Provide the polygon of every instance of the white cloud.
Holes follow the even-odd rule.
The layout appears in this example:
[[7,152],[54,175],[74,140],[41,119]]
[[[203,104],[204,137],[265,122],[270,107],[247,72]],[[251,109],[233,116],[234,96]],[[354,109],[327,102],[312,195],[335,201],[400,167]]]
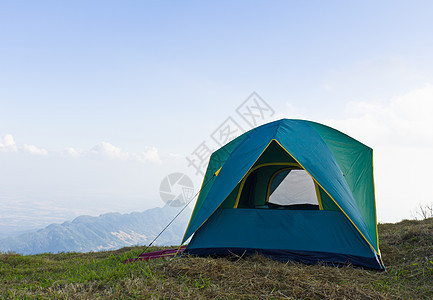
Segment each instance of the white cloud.
[[70,148],[66,148],[63,152],[62,150],[62,155],[77,158],[75,157],[79,157],[83,152],[82,150],[73,148],[74,147],[68,147]]
[[359,137],[369,143],[380,145],[395,145],[407,147],[433,147],[433,117],[433,84],[428,84],[423,87],[412,91],[401,96],[392,99],[386,103],[371,103],[361,102],[351,103],[348,108],[348,112],[352,117],[340,120],[329,120],[328,122],[334,127],[341,128],[343,132],[351,132],[355,136]]
[[36,147],[37,146],[24,144],[22,147],[22,150],[30,154],[39,155],[48,155],[48,151],[44,149]]
[[130,158],[130,154],[128,152],[124,152],[119,148],[107,142],[101,142],[92,148],[90,151],[91,154],[96,154],[111,159],[115,159],[126,160]]
[[[125,160],[136,161],[142,163],[152,162],[155,163],[160,163],[161,161],[157,148],[153,147],[145,147],[144,151],[140,153],[132,153],[124,151],[108,142],[101,142],[88,151],[85,151],[71,147],[67,148],[59,153],[59,154],[63,156],[77,158],[86,155],[90,155],[103,157],[109,159],[127,161]],[[7,134],[2,138],[0,138],[0,152],[22,152],[34,155],[48,155],[49,153],[46,149],[38,147],[34,145],[24,144],[21,146],[16,144],[14,138],[11,134]]]
[[135,159],[140,162],[149,162],[160,163],[161,161],[158,152],[157,148],[153,147],[146,147],[144,152],[135,155]]
[[0,138],[0,151],[5,152],[16,152],[20,151],[35,155],[47,155],[48,151],[44,149],[36,147],[37,146],[25,144],[22,146],[18,146],[15,141],[13,136],[11,134],[7,134],[2,138]]
[[161,162],[158,152],[157,148],[153,147],[146,147],[144,152],[138,153],[132,153],[124,151],[117,147],[107,142],[102,142],[90,149],[90,154],[96,155],[100,155],[105,158],[123,160],[132,160],[137,161],[142,163],[151,162],[157,163]]
[[341,96],[346,99],[358,100],[365,99],[383,99],[400,93],[404,93],[419,86],[419,84],[427,81],[429,77],[425,75],[402,57],[378,57],[341,66],[329,72],[327,76],[321,84],[321,88],[335,97]]
[[2,138],[0,138],[0,151],[7,152],[17,152],[18,149],[14,139],[12,135],[11,134],[7,134]]

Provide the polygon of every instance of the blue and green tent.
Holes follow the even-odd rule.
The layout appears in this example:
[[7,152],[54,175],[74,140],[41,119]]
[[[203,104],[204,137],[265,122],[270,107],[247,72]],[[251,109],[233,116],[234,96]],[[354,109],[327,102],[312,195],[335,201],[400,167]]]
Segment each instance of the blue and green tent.
[[282,119],[253,129],[233,140],[212,154],[194,210],[184,236],[182,244],[192,237],[184,253],[201,256],[246,255],[257,253],[281,261],[296,261],[312,264],[319,262],[338,265],[349,264],[375,269],[385,269],[380,257],[376,215],[372,149],[345,134],[322,124],[303,120]]

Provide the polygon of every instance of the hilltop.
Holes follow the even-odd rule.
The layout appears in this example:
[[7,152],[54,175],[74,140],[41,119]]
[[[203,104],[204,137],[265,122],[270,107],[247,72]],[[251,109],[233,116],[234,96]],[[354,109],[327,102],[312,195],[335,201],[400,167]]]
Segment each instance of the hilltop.
[[[130,247],[117,250],[91,253],[69,253],[30,255],[0,254],[0,294],[4,299],[49,298],[92,299],[98,298],[111,299],[127,298],[154,299],[207,299],[211,298],[228,299],[387,299],[433,299],[433,218],[421,221],[404,221],[394,224],[379,224],[379,232],[383,259],[388,271],[384,272],[365,270],[349,266],[340,268],[320,265],[310,266],[294,263],[281,263],[257,256],[244,258],[236,257],[215,259],[205,258],[182,257],[169,260],[160,259],[148,262],[122,263],[125,259],[138,256],[144,247]],[[160,249],[153,247],[149,251]]]

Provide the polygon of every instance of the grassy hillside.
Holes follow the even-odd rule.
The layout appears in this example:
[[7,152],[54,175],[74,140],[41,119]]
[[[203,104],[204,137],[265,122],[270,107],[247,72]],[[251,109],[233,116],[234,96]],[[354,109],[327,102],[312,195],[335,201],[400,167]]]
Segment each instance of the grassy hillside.
[[234,257],[218,259],[185,257],[168,260],[159,260],[122,264],[125,259],[138,256],[142,252],[143,247],[125,248],[112,252],[44,254],[24,256],[12,254],[0,254],[0,299],[39,299],[50,298],[93,299],[97,298],[120,299],[138,298],[142,299],[177,298],[200,299],[216,298],[221,299],[288,299],[292,298],[323,299],[433,299],[433,218],[421,221],[405,221],[395,224],[380,224],[379,229],[383,259],[389,272],[371,271],[349,267],[338,268],[318,265],[308,266],[296,263],[283,264],[257,256],[243,259]]

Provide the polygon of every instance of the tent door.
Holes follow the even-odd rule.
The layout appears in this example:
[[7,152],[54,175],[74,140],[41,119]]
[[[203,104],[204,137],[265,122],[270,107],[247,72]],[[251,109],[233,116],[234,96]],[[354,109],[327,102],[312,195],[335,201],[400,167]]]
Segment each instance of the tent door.
[[234,208],[265,208],[278,209],[313,210],[322,209],[320,198],[319,188],[308,173],[295,164],[281,163],[283,164],[273,163],[260,165],[252,169],[242,180],[237,199]]

